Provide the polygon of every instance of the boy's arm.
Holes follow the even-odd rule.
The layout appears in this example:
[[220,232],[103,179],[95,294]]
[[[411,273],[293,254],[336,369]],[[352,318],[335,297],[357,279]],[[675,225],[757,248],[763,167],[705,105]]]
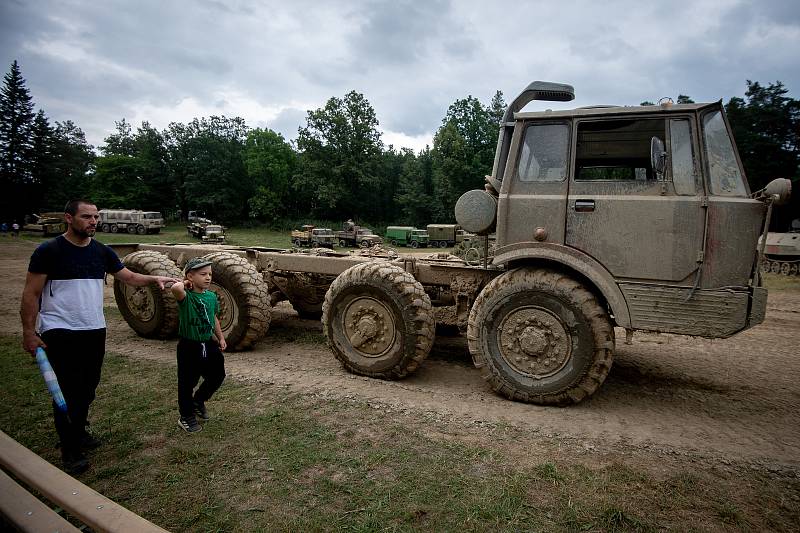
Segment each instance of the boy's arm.
[[172,285],[170,290],[175,298],[179,302],[184,300],[186,296],[186,290],[191,288],[186,286],[187,283],[191,283],[187,280],[183,280]]
[[214,329],[215,331],[215,335],[218,341],[219,345],[221,351],[223,351],[227,348],[227,344],[221,329],[221,325],[218,317],[215,317],[215,325]]

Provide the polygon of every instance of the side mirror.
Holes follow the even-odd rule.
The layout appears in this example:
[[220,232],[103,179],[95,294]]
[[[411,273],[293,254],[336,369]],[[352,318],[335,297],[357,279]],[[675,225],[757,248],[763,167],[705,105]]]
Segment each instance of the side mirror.
[[650,156],[652,168],[656,174],[658,180],[663,180],[666,164],[666,151],[664,143],[659,137],[653,136],[651,139]]

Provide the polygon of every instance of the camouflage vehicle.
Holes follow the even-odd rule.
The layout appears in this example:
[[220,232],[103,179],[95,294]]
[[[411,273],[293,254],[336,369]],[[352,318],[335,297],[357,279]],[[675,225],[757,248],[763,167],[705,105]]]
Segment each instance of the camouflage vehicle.
[[[377,378],[398,379],[415,371],[425,361],[434,339],[436,324],[455,325],[465,332],[472,360],[492,390],[512,400],[542,404],[574,404],[594,394],[610,373],[615,350],[615,329],[665,332],[713,338],[728,337],[764,321],[767,293],[760,277],[758,239],[767,232],[772,205],[787,201],[790,193],[789,180],[776,180],[755,194],[750,192],[721,103],[589,108],[540,112],[521,112],[531,100],[572,101],[574,92],[569,85],[533,82],[510,104],[501,123],[493,170],[484,189],[465,192],[455,206],[456,221],[465,230],[482,236],[496,233],[494,254],[473,265],[448,254],[401,256],[372,248],[346,254],[329,251],[300,252],[240,247],[210,248],[175,245],[128,245],[116,247],[133,271],[176,276],[189,258],[202,254],[213,263],[213,287],[221,301],[221,322],[231,349],[247,349],[268,331],[271,304],[287,299],[301,314],[319,316],[332,353],[348,371]],[[115,282],[117,306],[134,330],[144,336],[167,337],[175,334],[178,310],[169,292],[153,287],[131,287]]]
[[22,230],[32,232],[40,232],[45,236],[58,235],[66,232],[66,222],[64,217],[64,213],[54,212],[47,212],[36,215],[32,215],[34,220],[31,222],[23,225]]
[[121,232],[125,232],[142,235],[153,233],[159,233],[163,227],[165,227],[163,216],[160,212],[143,211],[139,210],[111,209],[102,209],[99,211],[100,221],[97,227],[97,231],[116,233]]
[[299,248],[305,246],[316,247],[333,248],[336,241],[334,234],[330,228],[317,228],[312,225],[304,225],[298,230],[293,230],[291,234],[292,245]]
[[764,259],[762,263],[764,270],[777,274],[779,273],[787,276],[800,274],[800,219],[796,219],[792,222],[791,231],[786,233],[768,233],[764,253]]
[[367,248],[383,243],[382,238],[372,232],[369,228],[365,228],[358,225],[354,224],[352,220],[348,220],[343,225],[343,230],[335,232],[335,236],[338,242],[339,247],[356,247]]
[[454,246],[462,242],[467,235],[465,231],[457,224],[429,224],[427,227],[430,245],[433,246],[443,248]]

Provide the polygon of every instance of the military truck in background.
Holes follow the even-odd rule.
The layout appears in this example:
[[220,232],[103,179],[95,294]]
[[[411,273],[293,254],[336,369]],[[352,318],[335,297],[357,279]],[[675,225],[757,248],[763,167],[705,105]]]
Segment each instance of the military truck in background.
[[443,248],[454,246],[464,240],[466,233],[458,224],[430,224],[426,227],[429,237],[429,242],[431,246]]
[[66,223],[63,212],[46,212],[44,213],[32,215],[32,220],[22,226],[22,231],[42,233],[45,236],[59,235],[66,231]]
[[225,232],[225,228],[219,224],[215,224],[202,222],[195,222],[186,227],[190,236],[201,239],[204,244],[211,244],[215,243],[220,244],[224,244],[226,240]]
[[161,229],[165,226],[163,217],[160,212],[143,211],[139,210],[107,209],[102,209],[99,211],[100,219],[97,229],[102,232],[140,234],[160,233]]
[[[767,295],[759,268],[765,245],[772,207],[788,201],[791,182],[779,178],[760,191],[750,192],[721,102],[624,107],[598,107],[523,113],[522,109],[533,100],[569,101],[575,97],[572,86],[535,81],[512,101],[502,118],[493,168],[483,189],[464,192],[455,205],[455,219],[463,230],[483,237],[496,233],[494,254],[473,265],[448,254],[406,256],[376,247],[345,254],[330,250],[294,251],[249,247],[202,247],[144,244],[115,246],[131,271],[177,277],[187,260],[201,254],[214,264],[212,288],[220,297],[222,327],[231,349],[248,349],[269,330],[271,305],[286,299],[301,313],[319,316],[332,354],[352,373],[378,378],[399,379],[415,371],[425,360],[433,343],[437,323],[456,326],[465,332],[472,360],[492,390],[512,400],[549,405],[574,404],[596,393],[610,371],[615,351],[615,327],[624,328],[628,336],[638,330],[717,338],[728,337],[764,321]],[[177,308],[170,292],[151,287],[130,287],[117,281],[114,288],[119,310],[136,333],[150,337],[170,337],[177,331]]]
[[382,238],[375,234],[370,229],[355,224],[352,220],[348,220],[343,225],[343,229],[334,233],[339,247],[356,247],[367,248],[383,243]]
[[336,241],[333,231],[329,228],[317,228],[313,225],[303,225],[300,229],[291,231],[291,240],[294,247],[314,247],[333,248]]
[[388,226],[386,229],[385,239],[393,246],[409,246],[413,248],[427,247],[429,238],[426,230],[422,230],[409,226]]
[[800,271],[800,219],[796,219],[792,221],[790,231],[785,233],[777,232],[770,232],[767,236],[762,265],[765,271],[788,276],[797,275]]

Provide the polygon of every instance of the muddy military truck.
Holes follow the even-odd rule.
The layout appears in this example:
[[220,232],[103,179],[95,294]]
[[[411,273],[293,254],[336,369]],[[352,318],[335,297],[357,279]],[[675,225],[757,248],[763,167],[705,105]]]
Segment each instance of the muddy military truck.
[[[575,96],[570,85],[533,82],[510,104],[501,123],[493,168],[483,189],[465,192],[455,206],[456,221],[467,231],[482,235],[496,234],[494,255],[485,254],[479,264],[469,264],[448,254],[402,255],[376,247],[345,254],[331,250],[290,251],[253,247],[196,247],[181,245],[117,245],[129,269],[142,273],[178,276],[186,260],[202,254],[213,264],[213,289],[220,297],[222,326],[231,349],[248,349],[268,332],[271,306],[286,299],[303,315],[320,317],[332,353],[349,372],[381,379],[400,379],[422,366],[434,341],[437,324],[458,326],[466,335],[472,359],[492,390],[511,400],[556,406],[577,403],[595,393],[609,374],[615,351],[615,328],[718,338],[728,337],[764,321],[767,293],[761,282],[759,236],[766,233],[772,206],[789,199],[788,180],[774,180],[765,190],[750,192],[721,103],[589,108],[530,112],[521,110],[532,100],[570,101]],[[125,319],[140,336],[163,338],[176,334],[177,308],[170,292],[151,287],[131,287],[115,282],[116,301]]]

